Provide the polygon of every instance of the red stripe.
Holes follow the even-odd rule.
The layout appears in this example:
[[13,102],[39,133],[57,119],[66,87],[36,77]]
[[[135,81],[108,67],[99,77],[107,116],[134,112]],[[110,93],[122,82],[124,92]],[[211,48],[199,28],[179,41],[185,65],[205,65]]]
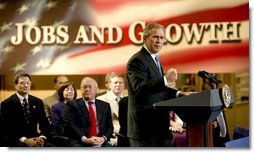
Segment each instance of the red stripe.
[[[178,73],[196,73],[200,70],[204,70],[215,73],[243,72],[249,72],[249,40],[241,43],[227,44],[222,45],[220,44],[215,44],[209,47],[195,48],[186,50],[182,50],[178,52],[174,52],[163,55],[159,57],[164,69],[164,73],[168,69],[173,67],[177,69]],[[126,63],[122,63],[121,65],[116,65],[112,67],[104,68],[96,68],[92,70],[85,70],[81,72],[87,74],[91,73],[96,74],[103,74],[114,71],[118,73],[125,74],[126,72]],[[185,53],[178,53],[183,52]]]

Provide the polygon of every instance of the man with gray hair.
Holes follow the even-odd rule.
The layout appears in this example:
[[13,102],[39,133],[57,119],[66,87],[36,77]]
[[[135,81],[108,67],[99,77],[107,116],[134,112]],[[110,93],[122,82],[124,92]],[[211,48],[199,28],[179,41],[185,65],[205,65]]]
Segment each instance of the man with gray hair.
[[93,147],[110,146],[107,142],[113,134],[113,126],[112,122],[111,111],[109,103],[99,100],[95,98],[97,90],[98,84],[93,78],[89,77],[82,78],[81,85],[80,84],[81,90],[82,98],[70,101],[66,104],[66,108],[64,116],[64,134],[71,139],[70,145],[78,147],[83,146]]

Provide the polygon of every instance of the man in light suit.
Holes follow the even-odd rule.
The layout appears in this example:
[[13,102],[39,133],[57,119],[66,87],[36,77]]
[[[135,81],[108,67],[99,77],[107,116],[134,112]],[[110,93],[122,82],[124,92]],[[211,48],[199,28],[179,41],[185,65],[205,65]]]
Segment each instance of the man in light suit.
[[[46,141],[50,136],[50,125],[46,117],[42,100],[36,97],[29,94],[31,87],[31,76],[25,73],[21,73],[15,76],[14,82],[14,86],[16,90],[16,93],[12,95],[1,103],[1,114],[2,120],[1,125],[3,125],[3,129],[4,135],[8,140],[8,146],[14,147],[19,146],[32,147],[53,146],[53,145]],[[27,110],[25,110],[24,105],[25,99],[28,104]],[[38,123],[39,125],[40,133],[38,132],[37,127]]]
[[[109,103],[96,99],[95,98],[98,86],[96,81],[89,77],[85,77],[81,82],[81,88],[82,98],[74,100],[67,102],[64,117],[64,134],[71,139],[71,146],[91,146],[96,147],[107,146],[111,146],[107,142],[111,137],[113,133],[113,126],[112,122],[111,111]],[[90,110],[88,103],[92,101],[92,108],[95,113],[96,125],[96,135],[91,136],[89,133],[92,126],[92,120],[89,116]]]
[[122,95],[125,86],[123,77],[121,75],[117,74],[113,74],[112,73],[111,78],[108,83],[109,83],[109,91],[105,94],[97,97],[97,99],[102,100],[109,103],[111,108],[113,124],[114,128],[114,132],[113,137],[115,137],[110,140],[110,144],[116,146],[117,142],[117,135],[119,134],[120,126],[118,116],[119,112],[119,101],[124,97],[123,94]]
[[144,44],[140,51],[133,55],[129,60],[127,66],[127,80],[129,100],[128,103],[128,136],[130,140],[130,145],[136,147],[149,147],[147,146],[158,147],[171,146],[172,135],[169,129],[169,112],[161,111],[156,111],[153,106],[153,104],[162,101],[177,97],[182,96],[188,95],[188,93],[178,91],[169,87],[169,83],[177,80],[177,73],[176,69],[169,69],[165,75],[164,74],[160,64],[156,58],[157,54],[163,46],[165,34],[165,29],[163,26],[156,23],[152,23],[147,25],[144,30],[143,34],[143,38]]
[[54,94],[45,98],[44,100],[43,98],[44,108],[45,112],[47,117],[50,123],[51,121],[51,109],[53,105],[59,102],[59,97],[57,91],[61,86],[69,81],[67,77],[64,75],[60,75],[54,78],[54,89],[56,90]]

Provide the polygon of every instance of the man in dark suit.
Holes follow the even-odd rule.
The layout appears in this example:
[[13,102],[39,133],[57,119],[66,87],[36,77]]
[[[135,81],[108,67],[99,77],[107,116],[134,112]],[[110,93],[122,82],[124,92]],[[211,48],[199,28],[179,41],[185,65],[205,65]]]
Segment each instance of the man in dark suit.
[[[54,146],[49,143],[45,141],[50,137],[50,125],[46,117],[42,100],[36,97],[29,94],[31,87],[31,78],[29,74],[24,73],[20,73],[15,76],[14,81],[14,86],[17,92],[5,100],[1,104],[1,114],[2,120],[1,125],[3,125],[4,135],[8,140],[8,146],[14,147],[19,146],[37,147],[48,146]],[[37,130],[37,125],[39,124],[40,134]]]
[[[111,112],[109,103],[99,100],[95,99],[98,85],[96,81],[89,77],[85,77],[81,82],[81,88],[82,98],[67,102],[64,117],[64,134],[71,139],[71,146],[91,146],[96,147],[107,146],[111,146],[107,142],[113,134],[113,128]],[[91,112],[95,114],[95,123],[93,120],[92,116]],[[93,128],[93,121],[95,128],[95,132],[91,133],[91,131]]]
[[169,130],[169,112],[161,111],[157,111],[153,108],[153,104],[162,101],[180,96],[188,95],[188,92],[181,92],[176,90],[169,87],[169,84],[177,80],[177,72],[174,68],[169,69],[165,75],[158,60],[157,54],[162,47],[165,41],[164,37],[165,33],[165,29],[163,26],[156,23],[153,23],[146,26],[144,30],[143,35],[144,44],[140,51],[133,55],[129,60],[127,66],[127,81],[129,97],[128,106],[128,136],[130,140],[130,145],[136,147],[149,147],[147,146],[158,147],[171,146],[172,135]]

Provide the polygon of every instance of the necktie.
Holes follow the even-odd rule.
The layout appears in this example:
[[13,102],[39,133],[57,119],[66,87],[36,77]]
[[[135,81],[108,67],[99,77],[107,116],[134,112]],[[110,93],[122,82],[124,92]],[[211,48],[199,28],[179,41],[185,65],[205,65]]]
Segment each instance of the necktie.
[[161,67],[160,62],[157,55],[155,55],[155,60],[158,68],[161,76],[163,76],[162,70]]
[[88,102],[89,108],[90,125],[89,136],[89,137],[96,136],[97,136],[96,123],[95,112],[92,106],[93,103],[90,101]]
[[29,115],[30,111],[29,110],[29,106],[27,101],[26,98],[24,98],[22,103],[24,114],[24,116],[26,123],[29,123]]
[[218,123],[220,128],[220,135],[221,137],[225,137],[227,132],[226,127],[225,120],[223,114],[223,112],[221,111],[217,118]]

